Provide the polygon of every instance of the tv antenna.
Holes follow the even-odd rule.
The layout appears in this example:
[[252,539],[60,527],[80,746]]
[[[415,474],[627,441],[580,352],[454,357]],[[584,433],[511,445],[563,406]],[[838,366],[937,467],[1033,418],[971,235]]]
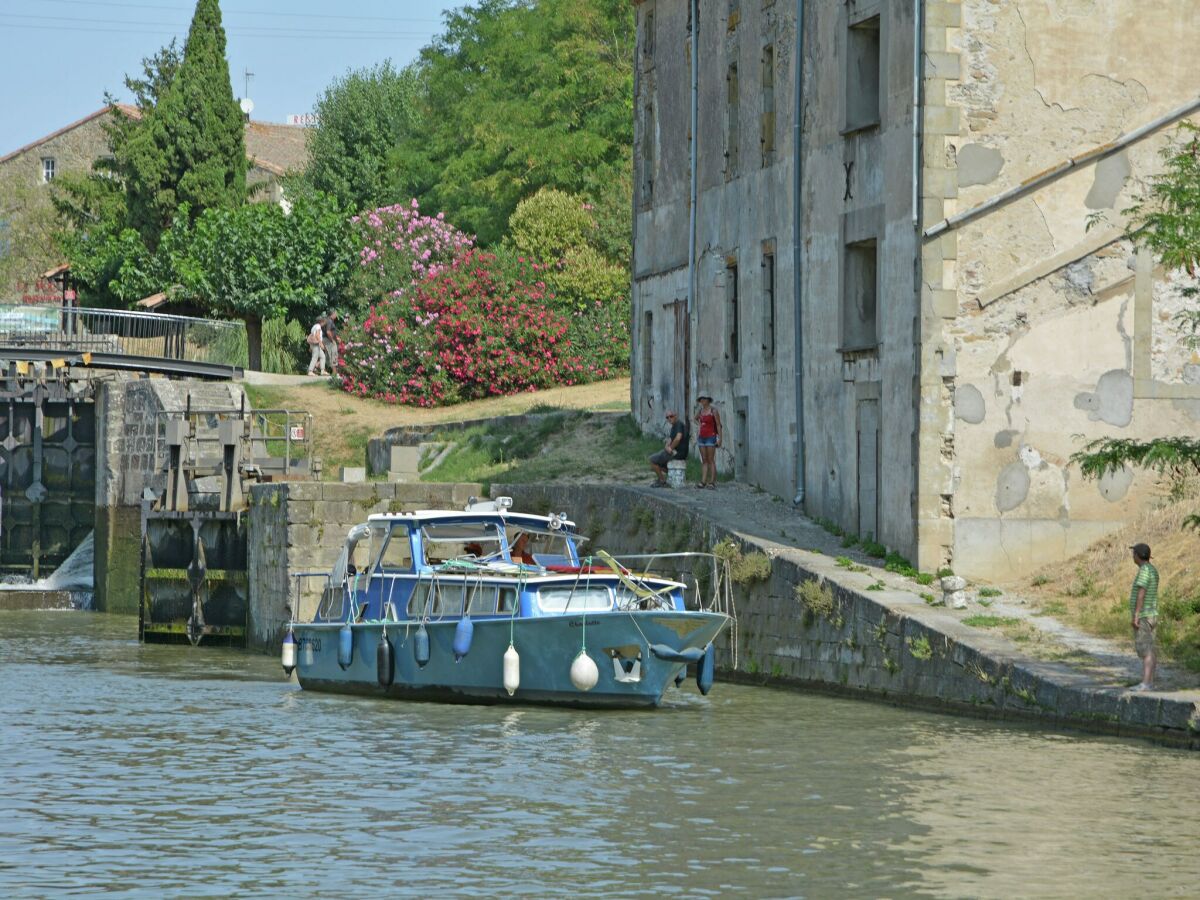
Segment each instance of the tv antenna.
[[244,70],[244,90],[243,97],[249,98],[249,80],[256,75],[246,67]]

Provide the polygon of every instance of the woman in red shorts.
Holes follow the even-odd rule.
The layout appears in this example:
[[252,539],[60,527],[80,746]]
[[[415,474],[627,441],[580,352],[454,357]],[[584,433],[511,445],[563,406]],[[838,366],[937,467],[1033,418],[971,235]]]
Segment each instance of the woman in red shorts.
[[715,488],[716,475],[715,450],[721,446],[722,436],[722,424],[719,414],[712,406],[713,398],[708,395],[702,395],[698,398],[700,405],[695,417],[699,427],[697,443],[701,458],[701,476],[698,488]]

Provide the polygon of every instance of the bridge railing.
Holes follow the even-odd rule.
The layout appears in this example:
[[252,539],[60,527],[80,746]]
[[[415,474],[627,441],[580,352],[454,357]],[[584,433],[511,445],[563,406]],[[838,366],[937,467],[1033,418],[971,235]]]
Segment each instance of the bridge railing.
[[0,347],[33,347],[54,350],[102,353],[192,361],[245,367],[247,363],[247,343],[244,323],[137,311],[21,305],[0,305]]

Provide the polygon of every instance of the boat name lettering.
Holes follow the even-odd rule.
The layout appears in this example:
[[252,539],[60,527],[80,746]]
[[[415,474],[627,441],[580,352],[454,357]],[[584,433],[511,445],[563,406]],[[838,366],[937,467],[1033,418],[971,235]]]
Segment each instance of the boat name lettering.
[[568,626],[572,628],[577,628],[581,627],[585,624],[591,626],[597,626],[600,624],[599,620],[587,620],[586,623],[582,622],[571,621]]
[[299,639],[298,646],[309,645],[314,652],[321,652],[321,639],[318,637],[312,637],[304,636]]

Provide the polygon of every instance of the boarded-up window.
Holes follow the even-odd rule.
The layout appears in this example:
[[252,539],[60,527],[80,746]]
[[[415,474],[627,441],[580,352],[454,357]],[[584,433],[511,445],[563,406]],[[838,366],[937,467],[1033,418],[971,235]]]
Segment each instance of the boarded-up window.
[[846,112],[846,129],[859,129],[879,124],[881,118],[880,113],[880,16],[874,16],[848,28],[845,82]]
[[762,109],[760,123],[760,137],[763,165],[769,165],[775,146],[776,115],[775,110],[775,57],[773,45],[763,48],[762,63]]
[[874,239],[848,244],[844,249],[843,289],[842,296],[842,350],[860,350],[874,348],[878,342],[876,325],[877,313],[877,276],[878,262],[877,243]]
[[776,351],[776,260],[774,252],[768,252],[763,254],[762,263],[764,327],[763,336],[763,349],[765,357],[774,358]]
[[739,302],[738,267],[736,260],[729,260],[726,267],[726,291],[728,311],[729,348],[728,355],[730,362],[736,365],[740,362],[740,344],[739,323],[740,319]]
[[641,161],[640,200],[642,208],[647,208],[652,204],[656,159],[655,148],[656,134],[655,111],[653,102],[646,102],[643,108],[641,146]]
[[725,173],[727,179],[733,177],[737,173],[739,149],[739,107],[738,68],[736,63],[729,65],[727,73],[727,121],[725,157],[726,161]]

